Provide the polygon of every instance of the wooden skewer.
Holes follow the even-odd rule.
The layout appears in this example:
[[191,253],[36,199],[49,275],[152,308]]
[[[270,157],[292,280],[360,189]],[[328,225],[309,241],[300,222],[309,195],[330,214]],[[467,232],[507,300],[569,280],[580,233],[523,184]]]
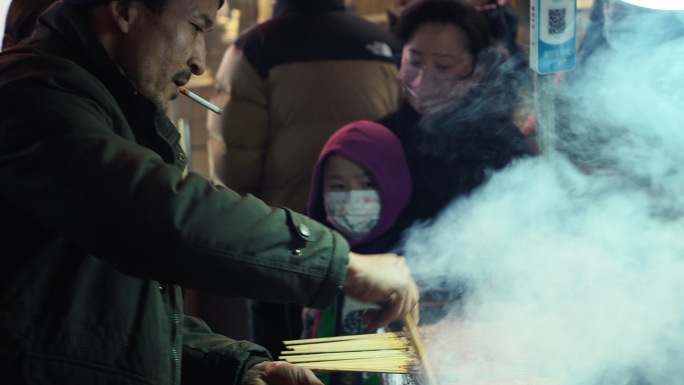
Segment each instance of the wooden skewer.
[[315,372],[330,372],[341,371],[354,372],[377,373],[384,373],[405,374],[409,374],[414,371],[409,368],[388,368],[384,365],[380,367],[345,367],[343,368],[331,366],[330,367],[322,365],[317,363],[312,365],[302,364],[297,364],[297,365],[308,368]]
[[404,320],[419,359],[423,368],[425,376],[428,382],[428,385],[437,385],[436,378],[426,354],[425,349],[419,334],[417,324],[410,313],[406,315]]
[[280,356],[282,357],[280,358],[291,363],[300,362],[325,361],[359,359],[388,359],[386,358],[400,359],[405,358],[410,359],[412,355],[400,350],[378,350],[374,351],[364,351],[352,352],[330,353],[308,354]]
[[288,347],[289,351],[282,351],[283,355],[291,354],[308,353],[342,352],[357,351],[383,350],[392,349],[406,349],[411,343],[405,338],[386,339],[381,342],[374,340],[369,341],[359,340],[332,342],[328,342],[317,344],[305,344],[292,346]]
[[387,333],[364,334],[356,335],[338,336],[304,339],[284,341],[283,342],[284,345],[295,345],[315,343],[331,342],[351,340],[355,340],[384,339],[390,339],[400,337],[405,337],[405,334],[402,332],[389,332]]
[[313,370],[324,371],[347,371],[370,372],[395,373],[410,373],[415,372],[415,361],[407,359],[390,359],[386,360],[380,359],[361,359],[359,360],[327,361],[323,362],[308,362],[296,363],[296,365],[309,368]]

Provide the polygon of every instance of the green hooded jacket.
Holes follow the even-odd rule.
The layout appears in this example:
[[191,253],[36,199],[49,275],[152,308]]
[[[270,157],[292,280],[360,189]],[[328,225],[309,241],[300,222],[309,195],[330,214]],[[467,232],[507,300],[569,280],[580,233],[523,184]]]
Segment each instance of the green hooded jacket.
[[349,246],[339,234],[287,209],[271,208],[250,195],[243,197],[196,174],[182,175],[187,160],[179,145],[180,135],[168,119],[148,100],[139,95],[131,81],[109,57],[79,10],[57,2],[40,20],[35,36],[28,42],[0,54],[0,244],[0,376],[3,384],[180,384],[240,384],[247,369],[270,358],[263,348],[247,342],[238,342],[212,333],[203,322],[183,314],[181,286],[275,302],[292,301],[304,306],[322,307],[328,305],[338,292],[347,268]]

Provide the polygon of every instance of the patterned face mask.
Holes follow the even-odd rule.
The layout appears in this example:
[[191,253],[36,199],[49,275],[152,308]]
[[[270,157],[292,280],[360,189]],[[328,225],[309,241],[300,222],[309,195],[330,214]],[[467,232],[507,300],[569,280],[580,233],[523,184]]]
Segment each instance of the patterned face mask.
[[437,112],[451,103],[459,103],[467,93],[471,86],[471,81],[467,78],[460,78],[451,74],[435,73],[428,73],[421,69],[405,65],[400,70],[397,78],[400,86],[403,90],[407,101],[417,111],[422,114]]
[[327,221],[333,225],[336,229],[346,236],[353,239],[359,239],[364,237],[374,229],[378,222],[381,210],[380,197],[378,191],[370,189],[368,190],[360,190],[338,191],[325,193],[324,198],[324,203],[327,215]]

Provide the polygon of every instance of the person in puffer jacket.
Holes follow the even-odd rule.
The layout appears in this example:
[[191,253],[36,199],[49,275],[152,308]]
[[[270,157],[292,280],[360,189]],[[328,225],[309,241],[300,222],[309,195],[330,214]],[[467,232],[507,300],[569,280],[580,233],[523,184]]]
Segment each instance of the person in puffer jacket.
[[[400,98],[400,92],[396,79],[400,46],[395,37],[384,28],[348,10],[343,0],[276,0],[274,17],[247,30],[226,51],[217,75],[217,88],[222,89],[227,99],[220,125],[210,126],[208,145],[216,177],[228,187],[240,194],[251,194],[272,206],[285,207],[304,214],[310,186],[312,168],[326,140],[339,128],[353,121],[378,119],[396,109]],[[301,333],[300,322],[301,307],[263,301],[252,301],[250,311],[252,332],[256,342],[268,348],[276,356],[283,348],[281,341],[295,338]]]

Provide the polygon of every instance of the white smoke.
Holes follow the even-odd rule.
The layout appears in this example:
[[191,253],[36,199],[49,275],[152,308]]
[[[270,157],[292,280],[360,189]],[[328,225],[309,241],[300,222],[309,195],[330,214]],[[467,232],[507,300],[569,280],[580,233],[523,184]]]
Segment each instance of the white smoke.
[[592,76],[568,90],[580,112],[570,128],[557,137],[561,153],[518,161],[494,176],[471,196],[456,200],[431,226],[415,227],[409,234],[405,253],[416,275],[424,279],[442,277],[465,282],[469,290],[459,310],[435,324],[420,327],[428,336],[428,353],[439,373],[438,380],[443,384],[556,384],[561,385],[684,384],[684,40],[678,39],[637,52],[597,56],[592,67],[583,69]]

